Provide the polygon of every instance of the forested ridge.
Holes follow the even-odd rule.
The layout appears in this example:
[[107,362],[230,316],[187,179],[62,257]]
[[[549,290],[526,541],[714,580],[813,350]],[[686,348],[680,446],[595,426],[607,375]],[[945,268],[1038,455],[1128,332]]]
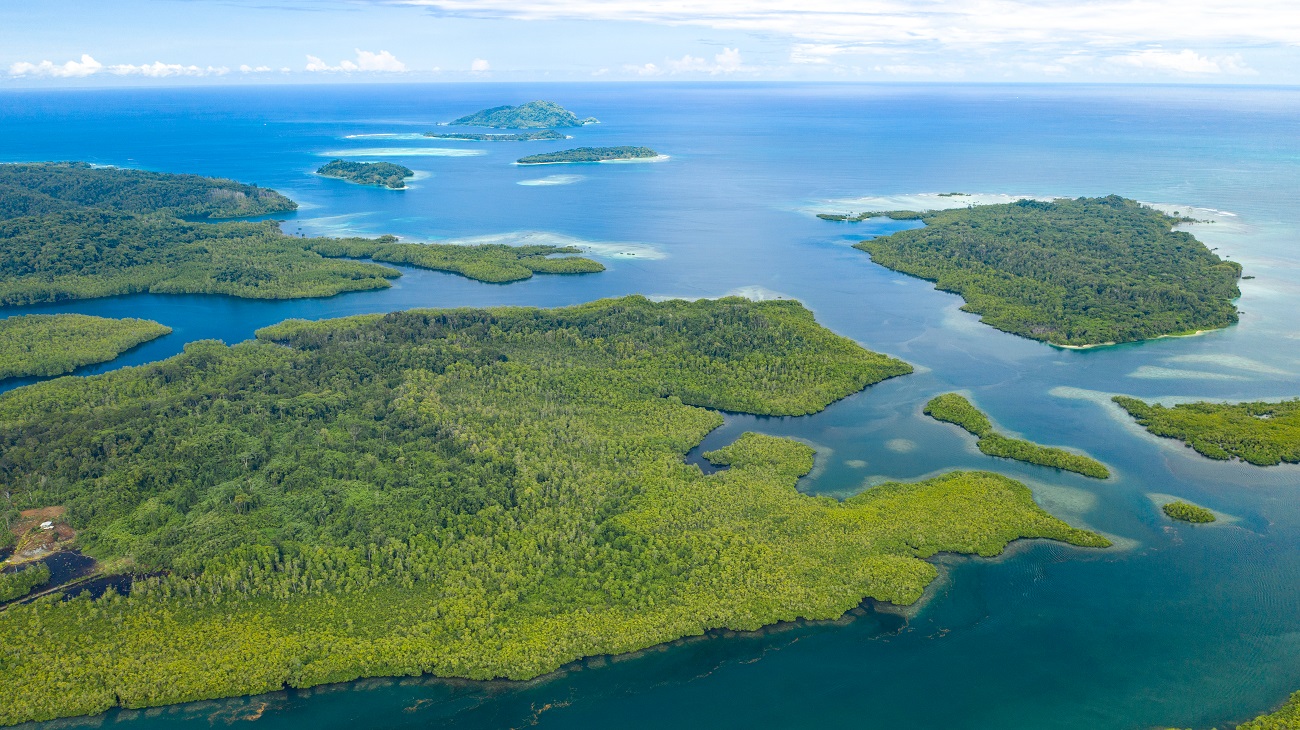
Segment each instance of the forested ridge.
[[928,212],[921,216],[926,227],[894,233],[856,244],[881,265],[935,282],[938,289],[957,293],[966,300],[963,310],[981,315],[982,322],[1014,334],[1060,345],[1092,345],[1123,342],[1224,327],[1238,322],[1234,302],[1241,265],[1220,258],[1189,234],[1171,229],[1181,220],[1113,194],[1103,198],[1060,199],[1050,202],[1023,200],[1013,203]]
[[597,273],[606,270],[599,262],[583,257],[567,255],[583,253],[580,248],[570,246],[483,244],[469,245],[400,243],[391,235],[376,239],[317,239],[310,244],[311,250],[327,257],[369,258],[373,260],[457,273],[482,281],[493,283],[505,283],[529,278],[536,273],[565,274]]
[[[333,260],[315,250],[340,250],[361,246],[378,247],[393,240],[302,238],[284,235],[275,221],[190,222],[176,216],[199,218],[293,209],[297,205],[277,193],[218,179],[93,167],[75,163],[0,165],[0,274],[0,307],[143,292],[224,294],[241,297],[273,299],[328,296],[344,292],[384,288],[401,273],[394,268],[366,262]],[[408,255],[406,263],[420,267],[427,260],[437,263],[430,267],[492,282],[520,280],[520,265],[497,246],[432,246],[439,254]],[[586,259],[545,258],[571,249],[533,247],[526,255],[528,272],[568,273],[604,270],[599,263]],[[232,196],[243,196],[236,208]]]
[[794,484],[814,463],[809,446],[751,433],[707,457],[731,468],[706,476],[682,456],[723,420],[716,410],[803,415],[911,367],[826,331],[797,303],[740,300],[654,302],[630,297],[561,309],[422,310],[318,322],[288,321],[234,347],[199,341],[171,360],[92,377],[53,380],[0,395],[0,475],[13,491],[16,509],[60,503],[87,554],[166,576],[138,581],[129,597],[41,601],[0,611],[1,723],[96,712],[117,704],[138,707],[374,676],[422,673],[479,678],[536,676],[581,656],[629,651],[716,627],[751,629],[780,620],[837,617],[866,597],[898,603],[914,602],[936,572],[923,558],[942,551],[994,555],[1018,537],[1047,537],[1095,547],[1107,542],[1043,513],[1026,487],[996,474],[959,471],[921,482],[882,485],[844,502],[799,494]]
[[1204,456],[1219,460],[1240,459],[1259,466],[1275,465],[1283,462],[1300,464],[1300,399],[1278,402],[1211,403],[1207,402],[1188,403],[1167,407],[1124,396],[1115,396],[1113,400],[1147,430],[1155,435],[1180,440]]
[[576,127],[597,122],[592,118],[580,119],[572,112],[553,102],[538,100],[515,106],[504,105],[481,110],[454,120],[453,125],[527,129],[560,128]]
[[39,314],[8,317],[0,320],[0,379],[27,376],[52,376],[66,373],[84,365],[105,362],[138,345],[171,332],[171,328],[152,321],[132,318],[114,319],[78,314],[62,313],[51,315]]
[[955,424],[977,437],[977,447],[987,455],[1012,459],[1028,463],[1061,469],[1100,479],[1108,478],[1110,474],[1105,465],[1090,457],[1070,452],[1059,448],[1043,446],[1026,440],[1010,438],[997,432],[985,414],[958,393],[948,393],[934,397],[924,407],[923,412],[938,420]]

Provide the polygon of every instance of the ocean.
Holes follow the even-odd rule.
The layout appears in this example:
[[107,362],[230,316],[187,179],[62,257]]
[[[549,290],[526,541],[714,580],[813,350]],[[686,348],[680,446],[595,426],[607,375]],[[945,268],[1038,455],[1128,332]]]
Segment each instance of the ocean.
[[[917,366],[915,374],[881,383],[809,417],[730,417],[703,445],[714,449],[748,430],[799,438],[818,447],[817,467],[799,486],[806,493],[845,497],[884,480],[913,479],[956,468],[991,469],[1023,480],[1049,512],[1112,537],[1116,547],[1097,552],[1040,541],[1016,543],[999,559],[941,557],[942,574],[920,606],[904,611],[868,605],[839,622],[784,625],[753,633],[714,633],[624,657],[595,657],[529,683],[419,678],[381,679],[39,725],[107,725],[146,730],[254,719],[265,728],[912,727],[1074,729],[1223,726],[1270,709],[1300,686],[1300,466],[1263,467],[1205,459],[1176,442],[1150,436],[1108,401],[1111,393],[1166,400],[1300,397],[1300,89],[1255,87],[958,85],[388,84],[384,85],[0,92],[0,161],[66,160],[226,177],[277,189],[302,204],[282,227],[309,235],[395,235],[414,241],[556,242],[587,247],[609,270],[591,276],[547,276],[502,286],[407,267],[392,289],[310,300],[256,301],[217,296],[137,295],[2,310],[0,317],[41,311],[155,318],[175,331],[77,376],[160,360],[198,339],[244,340],[273,322],[425,307],[571,304],[627,294],[695,298],[734,294],[798,299],[832,330]],[[1118,194],[1209,220],[1186,229],[1244,269],[1239,325],[1204,335],[1085,350],[1062,350],[994,330],[960,309],[960,298],[874,264],[850,244],[914,222],[823,222],[814,213],[935,204],[943,192],[966,192],[978,200]],[[920,413],[930,396],[955,389],[969,395],[1003,431],[1041,443],[1082,448],[1116,473],[1106,482],[982,455],[969,435]],[[422,138],[433,126],[482,107],[549,99],[602,123],[571,130],[570,140],[484,143]],[[420,173],[405,192],[367,188],[311,174],[334,157],[398,162]],[[668,157],[658,162],[521,167],[510,163],[527,153],[604,145],[645,145]],[[1174,525],[1158,511],[1159,495],[1175,495],[1232,517],[1213,526]]]

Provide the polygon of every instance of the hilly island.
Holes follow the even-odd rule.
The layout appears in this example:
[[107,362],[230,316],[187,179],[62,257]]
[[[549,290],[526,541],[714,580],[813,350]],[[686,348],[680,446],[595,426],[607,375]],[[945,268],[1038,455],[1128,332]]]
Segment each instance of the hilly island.
[[[1091,346],[1127,342],[1225,327],[1236,323],[1241,265],[1221,259],[1188,233],[1172,229],[1183,220],[1128,199],[1112,196],[1047,202],[1032,200],[912,214],[895,210],[877,213],[894,218],[919,217],[925,227],[893,233],[856,244],[877,264],[935,282],[936,288],[958,294],[965,299],[963,310],[979,314],[983,323],[1014,334],[1060,346]],[[859,219],[851,215],[832,217],[837,220]]]
[[804,415],[912,367],[827,331],[797,302],[736,299],[660,302],[630,296],[572,307],[424,310],[271,326],[243,344],[196,341],[170,360],[96,376],[48,381],[0,395],[0,471],[17,489],[15,509],[61,509],[81,548],[107,572],[135,574],[129,595],[11,603],[0,612],[0,662],[6,677],[3,724],[389,675],[530,679],[583,656],[631,651],[714,628],[753,629],[782,620],[836,618],[866,598],[901,604],[914,603],[938,572],[926,559],[942,552],[995,556],[1016,538],[1045,538],[1096,548],[1109,542],[1044,513],[1025,486],[993,472],[949,472],[921,481],[880,484],[844,501],[801,494],[795,485],[814,465],[811,446],[750,432],[705,457],[726,469],[707,475],[682,457],[723,421],[720,410],[770,415]]

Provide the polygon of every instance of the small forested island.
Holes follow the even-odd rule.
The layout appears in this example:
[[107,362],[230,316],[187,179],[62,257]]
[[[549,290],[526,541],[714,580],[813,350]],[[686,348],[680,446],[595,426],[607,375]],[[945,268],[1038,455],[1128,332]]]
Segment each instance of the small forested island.
[[484,244],[468,245],[400,243],[393,236],[384,236],[377,239],[318,239],[310,245],[311,250],[327,257],[369,258],[373,260],[457,273],[481,281],[492,283],[505,283],[529,278],[536,273],[559,274],[584,274],[604,271],[605,267],[597,261],[568,254],[583,253],[580,248],[569,246]]
[[659,157],[658,153],[648,147],[624,146],[616,147],[584,147],[554,152],[531,155],[521,158],[517,162],[522,165],[538,164],[587,163],[607,161],[655,158]]
[[1255,465],[1266,466],[1282,463],[1300,463],[1300,399],[1278,402],[1211,403],[1207,402],[1188,403],[1167,407],[1124,396],[1115,396],[1112,400],[1154,435],[1180,440],[1204,456],[1219,460],[1237,458]]
[[423,136],[433,138],[472,141],[534,141],[567,139],[566,135],[550,130],[512,134],[453,133],[444,133],[426,132]]
[[1046,202],[1032,200],[923,213],[925,227],[886,235],[856,244],[880,265],[935,282],[938,289],[957,293],[967,301],[961,309],[981,315],[981,321],[1003,331],[1061,346],[1087,346],[1118,343],[1224,327],[1238,322],[1235,300],[1241,265],[1220,258],[1189,234],[1171,229],[1182,220],[1118,196]]
[[554,102],[538,100],[515,106],[501,106],[485,109],[452,121],[451,125],[525,129],[566,128],[577,127],[599,122],[593,118],[580,119],[573,113]]
[[386,162],[358,162],[336,159],[317,169],[316,173],[323,176],[339,178],[358,184],[380,186],[392,189],[405,189],[405,178],[414,176],[415,172],[404,166]]
[[51,315],[38,314],[0,318],[0,379],[33,376],[55,376],[70,372],[81,366],[109,361],[131,348],[170,333],[172,329],[153,321],[132,318],[114,319],[78,314],[63,313]]
[[1214,513],[1206,508],[1183,501],[1173,501],[1163,505],[1162,509],[1165,514],[1172,519],[1192,523],[1211,523],[1217,521]]
[[[297,204],[273,191],[219,179],[92,167],[76,163],[0,165],[0,307],[145,292],[222,294],[250,298],[277,299],[330,296],[344,292],[384,288],[402,272],[376,263],[333,259],[314,250],[336,251],[366,246],[381,248],[391,240],[300,238],[283,234],[275,221],[194,222],[176,217],[204,218],[292,210]],[[502,278],[500,261],[510,257],[495,247],[447,247],[436,268],[475,278],[478,271],[491,272],[485,282],[524,279],[512,265],[510,275]],[[539,274],[602,271],[601,264],[587,259],[547,258],[573,249],[533,247],[522,254]],[[411,265],[422,266],[420,257],[412,257]]]
[[1025,440],[1010,438],[996,432],[986,415],[958,393],[948,393],[934,397],[924,407],[924,413],[937,420],[957,425],[978,438],[977,446],[984,454],[1065,470],[1104,480],[1110,476],[1108,469],[1097,460],[1057,448],[1044,446]]
[[800,494],[796,481],[813,467],[813,448],[791,440],[750,433],[707,456],[726,469],[707,475],[683,457],[724,420],[719,410],[774,415],[805,415],[911,367],[825,330],[796,301],[654,301],[629,297],[551,310],[527,308],[424,310],[274,325],[241,345],[197,341],[169,360],[97,376],[46,381],[0,395],[0,470],[16,485],[12,510],[61,504],[85,554],[139,576],[126,596],[37,601],[0,610],[0,662],[6,675],[0,724],[157,705],[392,675],[530,679],[584,656],[628,652],[719,627],[748,631],[780,620],[836,618],[868,597],[897,604],[914,603],[938,571],[926,558],[945,552],[993,556],[1016,538],[1047,538],[1101,548],[1109,542],[1046,514],[1022,483],[988,472],[952,472],[919,482],[883,484],[843,501]]

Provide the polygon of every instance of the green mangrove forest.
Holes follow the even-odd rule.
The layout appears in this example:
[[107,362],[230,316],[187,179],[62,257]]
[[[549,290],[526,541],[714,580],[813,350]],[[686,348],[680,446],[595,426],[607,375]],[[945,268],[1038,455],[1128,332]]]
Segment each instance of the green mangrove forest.
[[924,407],[924,413],[937,420],[957,425],[979,438],[976,445],[984,454],[1065,470],[1104,480],[1110,476],[1109,470],[1097,460],[1058,448],[1044,446],[1025,440],[1010,438],[996,432],[986,415],[958,393],[948,393],[934,397]]
[[378,239],[318,239],[310,245],[311,250],[327,257],[369,258],[373,260],[457,273],[481,281],[492,283],[506,283],[530,278],[536,273],[559,274],[597,273],[605,270],[603,265],[591,259],[568,255],[582,253],[580,248],[570,246],[485,244],[469,245],[399,243],[395,237],[385,236]]
[[0,604],[27,596],[36,588],[44,585],[49,581],[51,573],[49,567],[43,563],[18,569],[12,572],[0,573]]
[[316,174],[342,179],[358,184],[385,187],[391,189],[405,189],[405,178],[414,176],[415,172],[404,166],[386,162],[359,162],[336,159],[317,169]]
[[456,119],[450,124],[460,126],[471,126],[522,129],[570,128],[598,122],[593,118],[579,119],[574,113],[553,102],[539,100],[525,103],[518,106],[499,106],[486,109]]
[[1179,521],[1194,523],[1211,523],[1217,520],[1213,512],[1203,507],[1182,501],[1173,501],[1163,505],[1162,510],[1169,518]]
[[566,135],[552,130],[539,131],[511,134],[455,133],[445,133],[427,132],[423,135],[430,138],[460,140],[465,141],[534,141],[567,139]]
[[1116,396],[1112,399],[1142,426],[1154,435],[1180,440],[1204,456],[1219,460],[1237,458],[1255,465],[1266,466],[1282,463],[1300,463],[1300,399],[1277,402],[1212,403],[1206,402],[1188,403],[1167,407],[1124,396]]
[[1009,333],[1062,346],[1083,346],[1127,342],[1229,326],[1239,319],[1233,300],[1239,295],[1240,264],[1221,259],[1190,234],[1171,229],[1184,220],[1114,195],[1102,198],[1059,199],[1051,202],[1024,200],[1013,203],[928,212],[920,215],[926,227],[889,234],[855,245],[882,266],[935,282],[936,288],[963,296],[963,310],[979,314],[982,322]]
[[[0,165],[0,307],[138,293],[209,293],[251,298],[278,299],[328,296],[344,292],[384,288],[402,272],[380,264],[332,258],[319,252],[386,247],[396,240],[301,238],[283,234],[275,221],[200,222],[176,217],[209,218],[292,210],[297,204],[275,192],[218,179],[93,167],[77,163]],[[439,254],[410,255],[410,265],[421,266],[423,259],[439,263],[435,268],[495,283],[523,278],[517,260],[526,260],[529,273],[577,273],[603,270],[602,265],[589,259],[551,258],[573,249],[534,247],[514,258],[496,246],[431,246]]]
[[380,675],[530,678],[587,655],[628,652],[714,628],[752,629],[781,620],[836,618],[868,597],[900,604],[915,602],[938,573],[926,559],[942,551],[992,556],[1017,538],[1045,538],[1099,548],[1108,541],[1044,513],[1024,484],[987,472],[953,472],[920,482],[882,484],[844,501],[801,494],[795,484],[814,465],[811,447],[782,438],[749,433],[707,457],[727,469],[706,475],[683,456],[724,420],[718,410],[801,416],[912,367],[824,330],[798,302],[737,299],[661,302],[629,297],[552,310],[525,308],[419,310],[314,322],[287,320],[234,347],[203,340],[169,360],[86,378],[58,378],[0,395],[0,472],[18,510],[61,504],[85,554],[140,574],[128,596],[41,600],[0,610],[0,661],[6,680],[0,724],[299,687]]
[[616,147],[584,147],[567,150],[525,156],[517,161],[520,165],[537,164],[588,163],[607,161],[655,158],[659,156],[657,152],[647,147],[625,146]]
[[172,329],[153,321],[132,318],[116,319],[78,314],[63,313],[54,315],[38,314],[0,318],[0,378],[61,375],[82,366],[109,361],[131,348],[170,333]]

